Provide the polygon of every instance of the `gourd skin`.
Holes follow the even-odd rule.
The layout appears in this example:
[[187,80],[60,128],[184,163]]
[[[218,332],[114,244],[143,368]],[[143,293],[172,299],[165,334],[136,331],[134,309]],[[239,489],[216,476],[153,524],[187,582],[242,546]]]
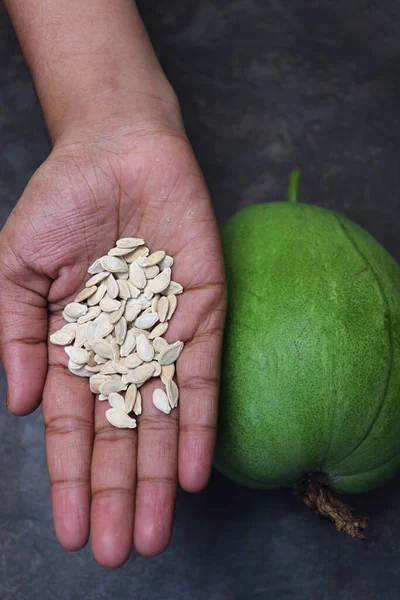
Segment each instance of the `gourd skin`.
[[228,313],[224,337],[218,431],[215,459],[215,467],[237,483],[256,488],[275,488],[294,484],[304,475],[311,472],[323,472],[330,487],[339,492],[362,492],[374,488],[393,476],[400,467],[400,268],[396,261],[363,229],[335,212],[311,205],[281,202],[254,205],[237,213],[221,228],[228,284]]

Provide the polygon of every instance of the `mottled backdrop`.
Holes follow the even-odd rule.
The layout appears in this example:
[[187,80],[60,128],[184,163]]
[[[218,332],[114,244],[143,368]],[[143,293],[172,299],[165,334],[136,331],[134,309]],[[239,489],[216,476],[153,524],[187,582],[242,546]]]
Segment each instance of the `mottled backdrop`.
[[[395,0],[154,0],[140,2],[141,11],[162,63],[181,100],[187,129],[211,190],[217,215],[221,222],[239,208],[252,203],[283,198],[289,171],[296,165],[303,169],[302,199],[339,210],[367,228],[400,260],[400,59],[400,4]],[[287,491],[272,493],[243,490],[214,473],[207,491],[197,495],[179,493],[174,537],[167,553],[152,560],[134,556],[121,570],[105,571],[96,564],[88,549],[72,555],[57,546],[52,526],[40,411],[22,420],[9,416],[3,403],[0,410],[0,600],[259,600],[263,599],[324,600],[398,600],[400,592],[400,478],[368,495],[350,499],[358,511],[372,517],[365,544],[336,533],[330,524],[317,520]],[[5,12],[0,5],[0,219],[3,224],[29,178],[51,149],[31,81]],[[0,396],[4,398],[5,382],[2,374]]]

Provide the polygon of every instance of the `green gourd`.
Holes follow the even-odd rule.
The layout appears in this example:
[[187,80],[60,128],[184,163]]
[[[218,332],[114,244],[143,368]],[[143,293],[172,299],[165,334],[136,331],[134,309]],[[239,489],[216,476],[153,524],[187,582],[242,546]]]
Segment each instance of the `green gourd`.
[[362,228],[334,211],[298,202],[299,171],[291,174],[288,201],[258,204],[237,212],[221,229],[228,284],[228,312],[224,336],[219,417],[215,464],[218,470],[239,484],[255,488],[276,488],[295,485],[310,508],[334,521],[337,527],[359,538],[366,521],[351,519],[349,509],[332,495],[332,491],[346,493],[365,492],[390,479],[400,469],[400,267],[382,246]]

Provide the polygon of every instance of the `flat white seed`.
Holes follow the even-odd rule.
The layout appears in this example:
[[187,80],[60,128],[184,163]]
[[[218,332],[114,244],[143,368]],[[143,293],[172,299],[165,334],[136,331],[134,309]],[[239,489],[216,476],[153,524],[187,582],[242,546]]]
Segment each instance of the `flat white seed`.
[[129,289],[130,293],[130,298],[136,298],[140,295],[140,291],[137,287],[133,285],[131,281],[129,279],[125,281]]
[[117,392],[122,391],[127,389],[127,385],[122,382],[121,379],[117,380],[115,379],[111,379],[100,384],[99,388],[99,392],[105,395],[108,395],[113,392]]
[[166,296],[161,296],[157,307],[157,312],[159,316],[159,320],[161,323],[165,322],[167,317],[169,306],[169,302]]
[[116,311],[120,308],[121,304],[121,302],[115,299],[111,298],[106,294],[100,303],[100,307],[102,311],[111,313],[112,312]]
[[137,338],[136,346],[136,350],[139,357],[145,362],[151,362],[154,357],[154,349],[151,343],[142,333]]
[[154,293],[151,288],[150,283],[151,282],[148,282],[145,287],[144,290],[144,295],[146,299],[150,300],[154,297]]
[[135,321],[135,325],[137,328],[144,329],[149,329],[154,326],[154,325],[158,320],[158,313],[155,313],[151,312],[149,313],[143,314],[138,317]]
[[152,399],[155,407],[166,414],[168,414],[171,412],[171,408],[169,404],[168,398],[165,392],[160,388],[156,388],[153,393]]
[[102,267],[100,259],[96,259],[89,267],[87,272],[92,275],[103,271],[103,267]]
[[85,366],[86,370],[90,372],[91,374],[96,373],[100,373],[101,369],[101,365],[96,364],[93,366],[87,365]]
[[98,394],[97,398],[98,398],[99,401],[103,401],[108,400],[108,397],[103,394]]
[[176,295],[181,294],[183,291],[183,287],[178,283],[172,280],[168,287],[164,290],[163,290],[162,294],[167,296],[171,294]]
[[106,293],[106,286],[105,284],[101,284],[97,289],[97,290],[87,301],[88,306],[94,306],[98,304]]
[[79,324],[83,324],[93,320],[99,316],[101,312],[101,308],[100,307],[96,305],[89,308],[86,314],[78,318],[78,322]]
[[162,350],[161,351],[158,358],[160,365],[166,365],[174,363],[178,358],[184,346],[183,342],[179,341],[174,342],[176,343],[171,344],[167,347]]
[[126,237],[128,238],[121,238],[116,241],[116,246],[119,248],[127,248],[131,249],[144,245],[145,241],[141,238]]
[[88,350],[87,362],[87,366],[93,367],[97,367],[98,366],[94,358],[95,357],[95,353],[91,350],[89,352]]
[[153,298],[152,300],[151,307],[151,312],[157,312],[157,307],[158,301],[160,297],[160,294],[156,294]]
[[99,272],[94,275],[86,282],[85,287],[89,288],[90,287],[97,285],[107,277],[108,277],[109,273],[108,272],[103,270],[104,271]]
[[129,275],[128,271],[126,272],[118,272],[114,274],[117,280],[127,280],[129,279]]
[[116,341],[118,345],[122,345],[125,339],[127,332],[127,322],[125,317],[123,316],[116,324],[114,329]]
[[176,309],[177,305],[177,300],[176,295],[172,294],[169,294],[169,295],[165,297],[168,299],[168,303],[169,305],[166,320],[169,321],[173,315]]
[[112,360],[112,365],[115,371],[116,372],[122,375],[122,374],[126,374],[129,372],[129,368],[125,365],[125,358],[124,360],[123,358],[118,361]]
[[135,352],[126,357],[125,362],[125,366],[129,369],[133,369],[139,366],[143,363],[143,361],[136,352]]
[[160,377],[161,373],[161,369],[162,369],[161,365],[156,361],[152,361],[151,364],[153,365],[154,369],[153,377]]
[[91,344],[87,341],[85,341],[85,344],[84,342],[83,346],[89,353],[91,350]]
[[130,383],[134,383],[137,385],[141,385],[145,383],[149,379],[153,376],[154,368],[150,363],[143,363],[143,364],[133,369],[127,374],[124,376]]
[[53,344],[57,345],[64,346],[71,344],[74,340],[75,336],[75,332],[73,331],[64,331],[61,329],[50,335],[50,340]]
[[114,325],[115,324],[111,323],[109,314],[102,312],[97,318],[94,322],[96,326],[95,332],[94,333],[95,337],[100,338],[106,337],[107,335],[111,334],[114,329]]
[[155,339],[156,337],[160,337],[167,331],[168,327],[168,322],[163,322],[165,323],[160,323],[150,332],[149,339]]
[[150,284],[152,291],[156,294],[164,291],[170,285],[171,279],[171,268],[166,268],[157,275],[154,279],[150,280]]
[[126,413],[129,414],[133,410],[135,403],[137,393],[137,389],[135,385],[136,384],[130,384],[126,392],[125,397],[124,408]]
[[172,257],[168,255],[166,255],[158,265],[160,269],[161,270],[172,267],[172,266],[174,263],[174,261]]
[[108,255],[113,256],[123,256],[131,253],[132,252],[132,248],[126,248],[114,247],[108,251]]
[[128,272],[128,266],[125,260],[119,257],[106,255],[101,258],[101,263],[104,269],[105,270],[112,273],[124,272]]
[[88,311],[88,307],[84,304],[82,304],[73,302],[66,305],[63,312],[63,316],[65,315],[71,318],[72,319],[77,320],[80,316],[84,315]]
[[120,353],[119,349],[120,347],[117,342],[116,338],[113,336],[109,336],[108,335],[107,340],[110,344],[112,349],[112,354],[113,354],[112,358],[115,362],[120,360]]
[[115,408],[111,408],[106,411],[105,415],[108,422],[112,425],[118,428],[127,428],[134,429],[137,425],[136,420],[128,416],[124,411]]
[[120,356],[122,357],[126,357],[130,354],[132,353],[136,346],[136,340],[137,338],[131,330],[128,330],[125,339],[120,349]]
[[127,263],[131,263],[135,261],[141,256],[146,256],[149,254],[149,250],[147,247],[143,246],[139,247],[132,251],[132,253],[124,256],[124,258]]
[[170,365],[165,365],[161,367],[161,375],[160,375],[162,383],[167,386],[167,382],[173,378],[175,374],[175,365],[173,364],[168,364]]
[[152,266],[144,268],[144,272],[147,280],[148,279],[149,280],[154,278],[159,274],[160,270],[158,266],[157,265],[153,265],[155,266]]
[[106,363],[107,361],[107,359],[100,356],[96,354],[95,353],[95,357],[94,357],[96,364],[102,365]]
[[112,274],[110,274],[106,281],[107,294],[110,298],[114,299],[117,298],[119,290],[117,282],[115,278]]
[[76,318],[71,317],[65,314],[63,311],[62,316],[67,323],[68,324],[70,324],[76,322]]
[[139,304],[133,305],[127,304],[124,315],[128,323],[135,321],[135,320],[141,312],[141,308]]
[[79,303],[85,301],[97,291],[97,286],[93,285],[93,286],[83,288],[74,299],[74,302]]
[[106,381],[107,381],[108,377],[102,374],[95,374],[90,377],[89,382],[91,392],[97,394],[99,393],[99,386]]
[[90,378],[92,374],[86,367],[87,366],[80,366],[80,368],[75,369],[71,367],[72,368],[69,367],[70,372],[74,374],[75,375],[82,377]]
[[161,250],[152,253],[141,261],[141,266],[144,267],[151,267],[156,265],[162,261],[166,255],[165,251]]
[[149,331],[144,329],[136,328],[138,327],[134,327],[131,329],[136,336],[137,337],[141,334],[142,334],[149,339]]
[[118,290],[118,296],[123,299],[128,300],[131,296],[129,287],[127,281],[121,280],[123,279],[119,279],[117,280]]
[[[160,337],[155,337],[153,342],[153,346],[156,352],[160,352],[163,349],[168,346],[168,343],[164,338]],[[154,328],[153,333],[155,330]]]
[[122,317],[124,313],[126,305],[126,300],[121,300],[121,306],[115,311],[111,313],[110,314],[110,322],[115,325]]
[[69,356],[71,360],[79,366],[85,365],[87,363],[88,353],[87,351],[82,348],[77,347],[73,346],[68,346],[64,348],[68,356]]
[[133,411],[135,415],[139,415],[142,414],[142,398],[141,394],[139,390],[137,390],[135,402],[133,409]]
[[79,325],[77,322],[74,322],[70,323],[66,323],[62,328],[63,331],[74,332],[76,333],[77,329],[78,329]]
[[147,280],[144,272],[141,268],[136,262],[132,262],[129,267],[129,279],[136,288],[141,289],[145,288]]
[[111,359],[113,358],[112,346],[109,342],[102,338],[97,338],[92,340],[92,348],[95,353],[104,358]]
[[75,341],[73,346],[81,348],[80,347],[84,346],[85,343],[87,339],[86,336],[86,324],[80,324],[77,329],[75,336]]
[[137,298],[133,298],[128,300],[127,303],[130,305],[139,305],[141,308],[143,310],[151,306],[151,300],[147,299],[143,292]]
[[112,408],[116,408],[120,410],[125,411],[125,402],[123,396],[122,396],[117,392],[111,392],[108,397],[108,401],[110,405]]
[[166,391],[169,403],[171,408],[175,408],[178,406],[179,390],[177,384],[171,379],[170,378],[167,382],[166,387]]
[[101,365],[101,367],[100,372],[105,375],[112,375],[116,373],[113,360],[108,360],[105,364]]

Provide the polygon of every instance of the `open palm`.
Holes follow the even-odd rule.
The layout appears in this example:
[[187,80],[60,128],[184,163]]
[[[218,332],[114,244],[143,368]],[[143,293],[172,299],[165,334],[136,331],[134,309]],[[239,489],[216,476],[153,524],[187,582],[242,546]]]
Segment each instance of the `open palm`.
[[[33,177],[1,233],[0,242],[0,291],[1,353],[8,381],[8,401],[11,412],[20,415],[29,413],[43,400],[48,468],[51,482],[54,520],[57,537],[65,548],[76,550],[85,545],[90,531],[94,555],[103,566],[117,566],[127,560],[133,543],[139,553],[150,555],[164,551],[170,538],[178,477],[181,484],[187,491],[198,491],[206,485],[211,468],[216,422],[220,350],[225,310],[224,272],[218,232],[206,187],[185,136],[157,131],[115,136],[85,144],[73,143],[57,148]],[[95,402],[86,380],[72,375],[66,368],[67,358],[62,348],[47,344],[48,336],[62,325],[61,310],[74,297],[85,281],[89,264],[108,251],[119,237],[142,237],[151,250],[163,249],[175,258],[173,277],[185,288],[166,336],[168,341],[182,340],[186,345],[176,368],[181,400],[179,410],[165,416],[154,408],[151,401],[151,383],[143,387],[144,406],[137,430],[118,430],[106,423],[104,403]]]

